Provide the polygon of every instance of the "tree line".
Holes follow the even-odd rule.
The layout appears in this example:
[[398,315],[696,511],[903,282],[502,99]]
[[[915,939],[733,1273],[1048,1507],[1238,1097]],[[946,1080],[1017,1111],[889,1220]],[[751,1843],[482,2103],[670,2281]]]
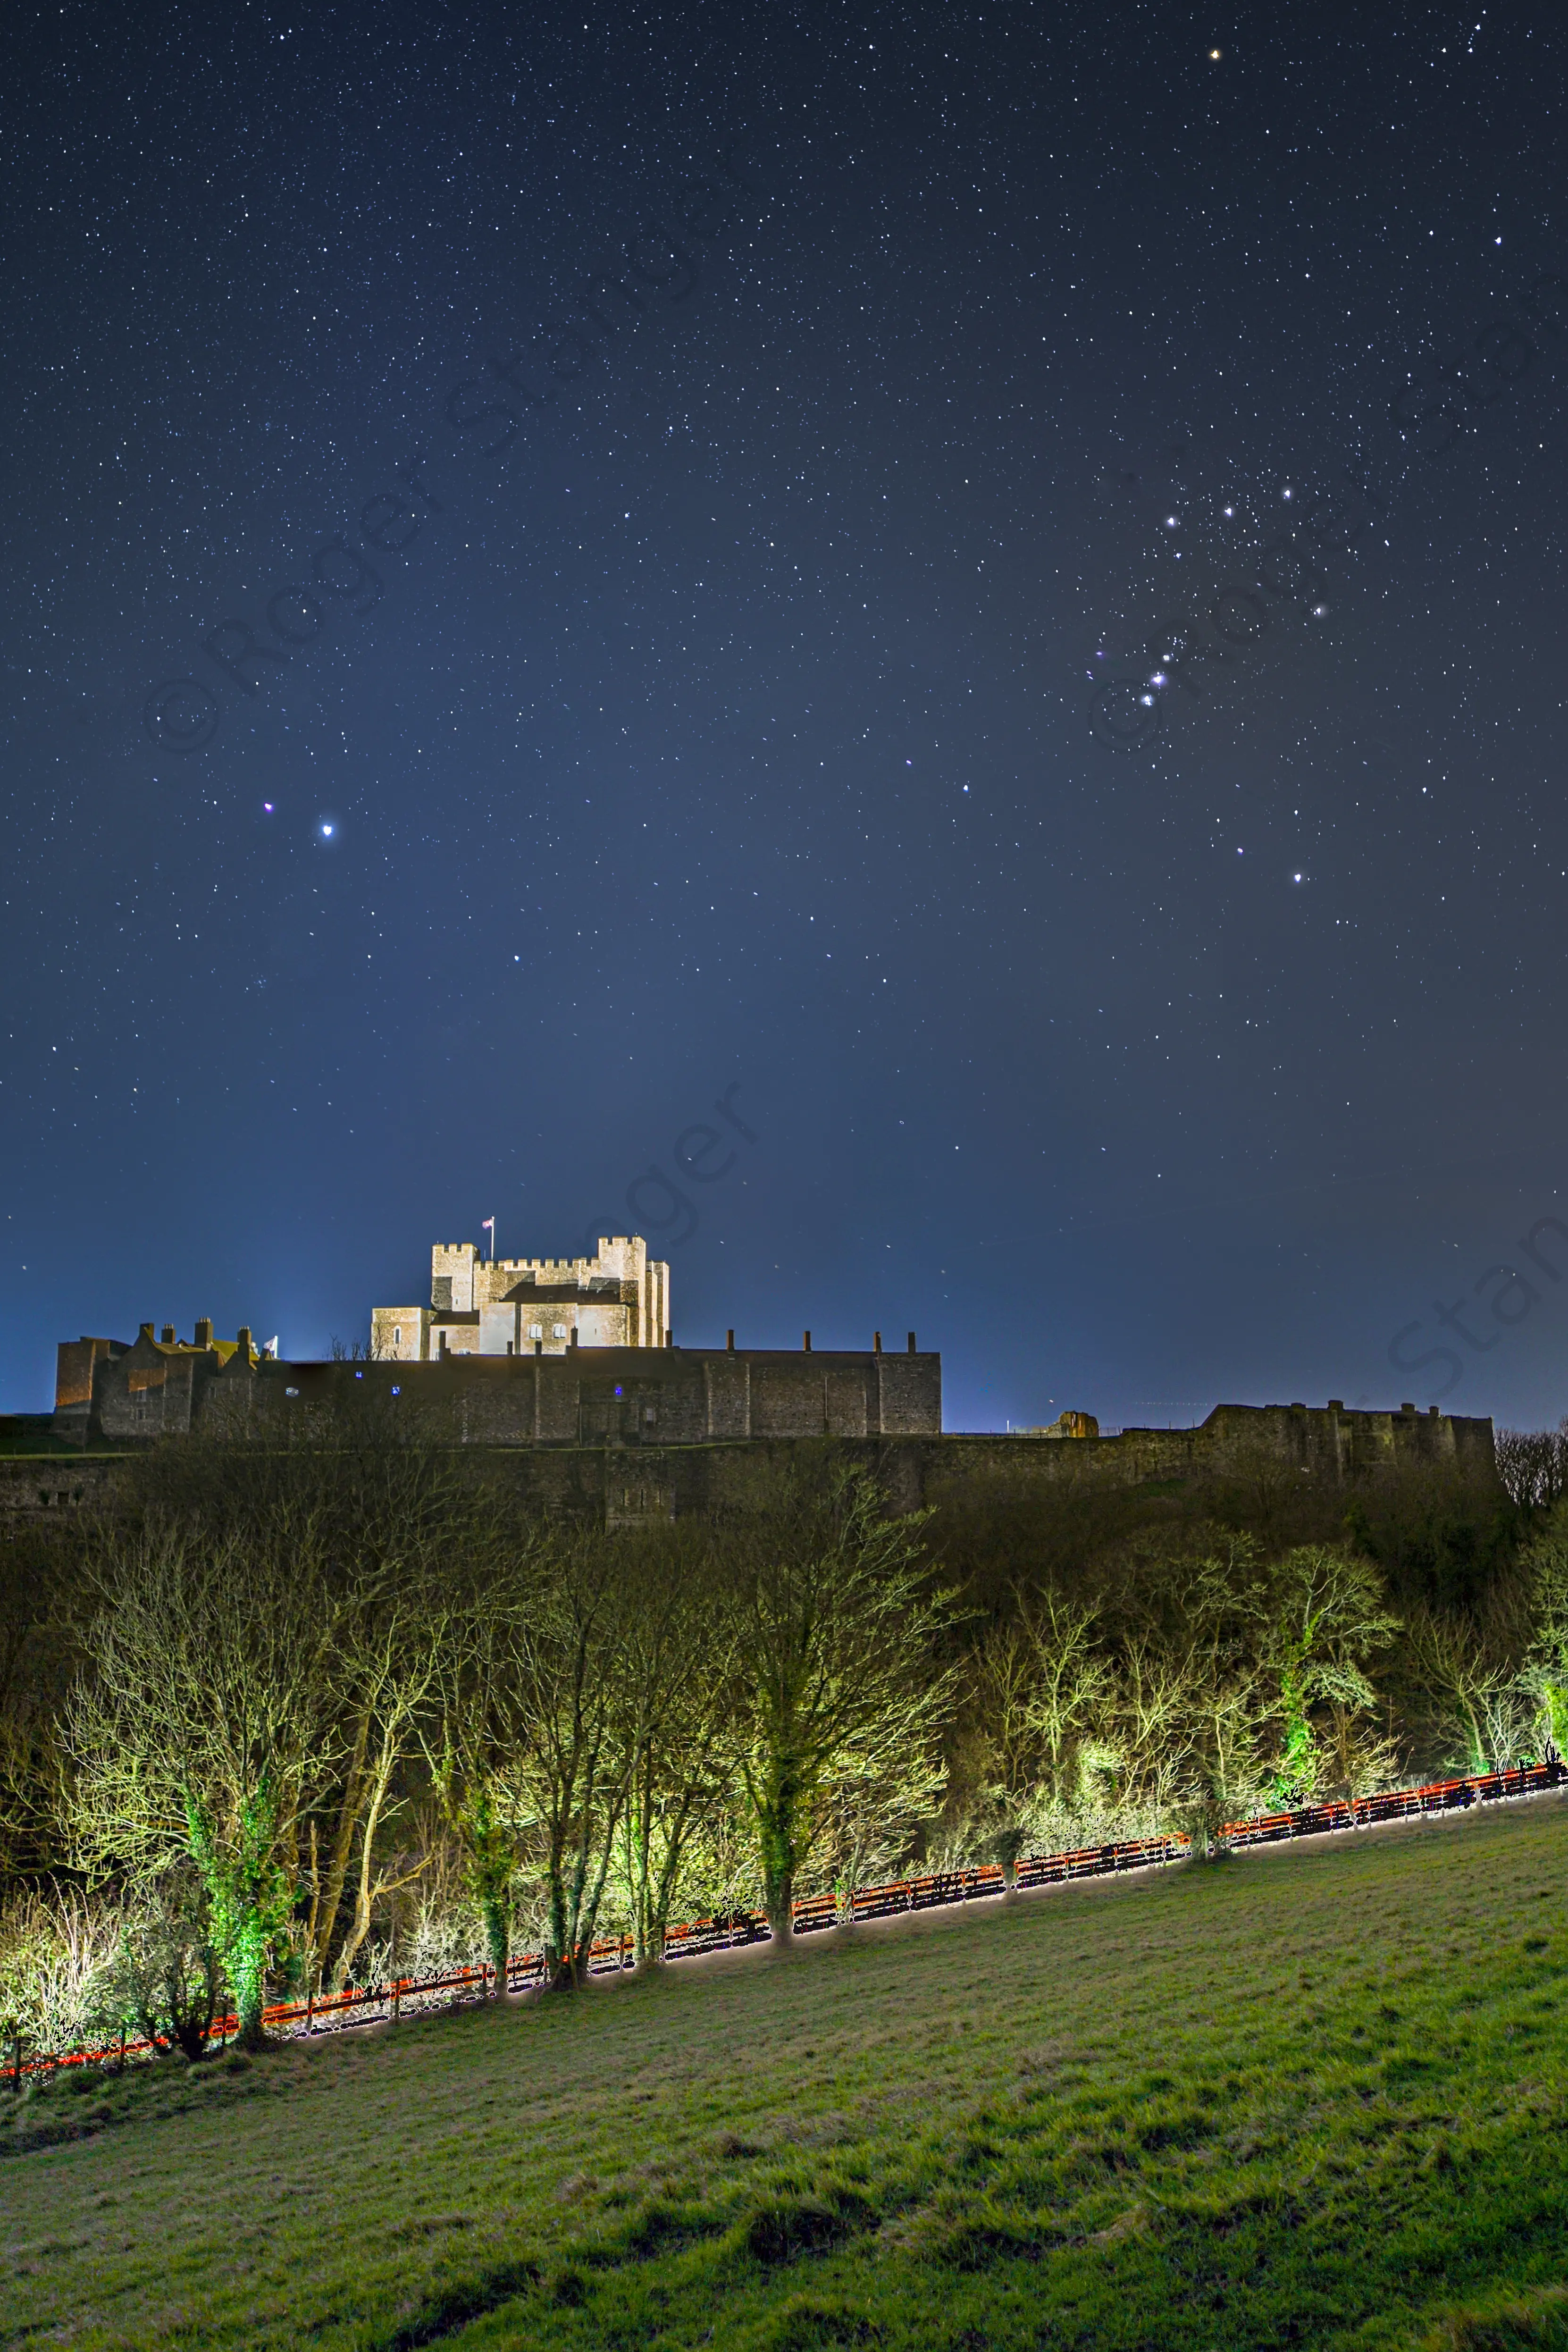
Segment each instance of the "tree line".
[[266,2000],[442,1969],[537,1948],[552,1989],[580,1985],[596,1938],[622,1936],[638,1969],[658,1967],[673,1920],[753,1912],[787,1945],[796,1895],[831,1889],[847,1918],[854,1890],[900,1868],[997,1860],[1010,1882],[1024,1853],[1181,1830],[1215,1855],[1227,1822],[1259,1810],[1372,1793],[1427,1771],[1537,1760],[1568,1743],[1568,1507],[1549,1442],[1501,1449],[1512,1489],[1434,1472],[1344,1496],[1302,1492],[1264,1457],[1207,1490],[1111,1496],[1000,1477],[956,1487],[918,1516],[894,1518],[871,1475],[824,1445],[716,1518],[616,1529],[529,1516],[474,1458],[384,1429],[371,1420],[280,1449],[166,1444],[129,1470],[112,1510],[66,1537],[13,1538],[0,1565],[0,2029],[41,2049],[125,2032],[198,2057],[214,2015],[232,2002],[244,2041],[259,2042]]

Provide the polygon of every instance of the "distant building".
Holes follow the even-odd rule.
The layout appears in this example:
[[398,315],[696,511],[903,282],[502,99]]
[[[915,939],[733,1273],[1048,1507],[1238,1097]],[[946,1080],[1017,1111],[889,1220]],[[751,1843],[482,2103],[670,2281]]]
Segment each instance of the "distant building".
[[167,1323],[157,1339],[152,1323],[143,1323],[134,1343],[88,1336],[57,1345],[54,1432],[78,1441],[153,1438],[171,1432],[187,1432],[202,1419],[212,1382],[228,1381],[232,1391],[263,1360],[246,1326],[231,1340],[215,1339],[210,1318],[198,1319],[189,1343],[177,1339],[174,1326]]
[[642,1236],[601,1238],[594,1258],[486,1260],[475,1244],[433,1246],[430,1306],[376,1307],[371,1315],[371,1350],[376,1360],[425,1363],[455,1355],[510,1356],[562,1354],[570,1347],[660,1348],[671,1336],[669,1267],[650,1258]]

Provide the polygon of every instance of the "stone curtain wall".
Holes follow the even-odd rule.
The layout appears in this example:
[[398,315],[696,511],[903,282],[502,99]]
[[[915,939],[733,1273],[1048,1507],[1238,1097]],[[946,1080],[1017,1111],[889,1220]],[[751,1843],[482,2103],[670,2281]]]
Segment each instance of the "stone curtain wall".
[[[452,1358],[423,1364],[263,1364],[248,1382],[228,1380],[202,1392],[193,1426],[206,1427],[218,1411],[256,1431],[324,1414],[350,1392],[428,1419],[433,1432],[456,1444],[498,1446],[567,1445],[694,1445],[758,1439],[865,1438],[915,1433],[936,1436],[941,1431],[941,1365],[936,1353],[897,1356],[866,1353],[578,1348],[563,1354]],[[99,1375],[117,1397],[112,1417],[119,1425],[119,1366]]]

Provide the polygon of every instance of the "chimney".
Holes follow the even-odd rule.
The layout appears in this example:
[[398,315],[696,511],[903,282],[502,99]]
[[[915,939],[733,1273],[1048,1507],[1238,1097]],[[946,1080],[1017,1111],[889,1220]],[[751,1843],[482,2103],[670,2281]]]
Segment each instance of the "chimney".
[[251,1327],[240,1326],[236,1333],[236,1347],[248,1363],[253,1353]]
[[576,1325],[570,1328],[570,1344],[571,1349],[575,1350],[579,1345],[579,1328]]
[[883,1342],[881,1331],[876,1331],[873,1335],[873,1353],[879,1356],[883,1353]]
[[673,1349],[674,1345],[673,1329],[666,1328],[664,1334],[664,1345],[666,1349]]
[[176,1327],[172,1323],[167,1323],[162,1326],[161,1337],[162,1344],[165,1346],[176,1345]]
[[733,1328],[727,1329],[727,1352],[735,1352],[735,1332]]
[[803,1351],[811,1352],[811,1332],[808,1329],[803,1332]]
[[911,1355],[916,1354],[916,1336],[915,1330],[909,1330],[907,1337],[907,1352]]
[[214,1328],[211,1318],[204,1318],[196,1319],[193,1328],[193,1345],[204,1349],[212,1348]]
[[154,1325],[150,1321],[141,1323],[139,1327],[139,1338],[151,1342],[153,1339],[154,1331]]
[[536,1357],[542,1357],[543,1349],[542,1339],[536,1339],[533,1343],[533,1351]]

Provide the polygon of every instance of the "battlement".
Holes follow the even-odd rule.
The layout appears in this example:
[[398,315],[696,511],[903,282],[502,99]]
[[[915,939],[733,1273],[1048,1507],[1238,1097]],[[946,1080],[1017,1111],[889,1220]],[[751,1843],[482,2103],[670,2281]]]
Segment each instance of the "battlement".
[[662,1347],[670,1330],[669,1269],[663,1262],[651,1261],[641,1235],[602,1236],[595,1256],[486,1258],[476,1244],[436,1244],[432,1247],[430,1307],[377,1307],[371,1317],[371,1350],[373,1359],[419,1363],[452,1355],[518,1355],[530,1352],[561,1353],[573,1345]]

